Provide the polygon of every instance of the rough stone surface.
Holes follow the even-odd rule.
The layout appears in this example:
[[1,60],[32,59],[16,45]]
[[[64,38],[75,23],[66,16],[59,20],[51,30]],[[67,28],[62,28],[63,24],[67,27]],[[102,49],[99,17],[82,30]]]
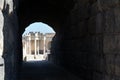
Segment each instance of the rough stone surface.
[[2,41],[4,41],[3,34],[3,29],[4,23],[4,19],[1,9],[0,12],[0,80],[4,80],[4,62],[2,56],[3,55],[3,51],[4,47],[3,46],[4,42]]
[[[120,27],[119,29],[120,23],[120,1],[118,0],[68,0],[64,0],[62,3],[62,0],[58,0],[56,1],[54,0],[46,2],[46,0],[43,0],[42,4],[37,5],[38,3],[31,0],[29,4],[27,4],[28,2],[24,0],[21,0],[20,7],[20,9],[18,9],[18,15],[20,22],[20,28],[21,32],[25,29],[26,25],[34,21],[44,21],[51,24],[55,24],[55,28],[57,32],[53,42],[51,51],[52,53],[50,59],[53,62],[62,66],[68,70],[68,71],[72,72],[77,75],[84,80],[120,80]],[[3,11],[4,21],[4,52],[3,56],[5,61],[5,80],[14,80],[16,79],[16,75],[15,71],[16,71],[18,67],[17,63],[20,62],[16,59],[19,58],[17,54],[22,49],[17,46],[22,46],[19,44],[20,37],[18,34],[18,27],[16,22],[17,20],[14,7],[14,1],[16,0],[6,0],[5,7]],[[3,21],[1,17],[2,17],[2,13],[0,11],[0,36],[1,38]],[[67,6],[72,4],[74,6],[67,7]],[[45,2],[46,5],[47,3],[46,7],[43,7]],[[2,2],[0,2],[1,4],[2,6]],[[70,3],[68,2],[71,1]],[[48,19],[45,18],[50,18]]]
[[0,80],[4,80],[4,61],[2,57],[0,57]]
[[4,5],[4,0],[0,0],[0,10],[2,10]]
[[13,0],[5,0],[5,9],[9,9],[8,10],[9,15],[12,11],[13,13],[14,8],[13,5],[14,7],[13,2]]
[[20,50],[18,48],[19,44],[18,46],[18,39],[19,41],[18,36],[18,29],[17,18],[15,12],[15,10],[13,8],[13,0],[6,0],[5,2],[5,6],[3,10],[4,22],[3,35],[4,33],[4,50],[3,55],[5,67],[5,80],[16,80],[17,74],[17,67],[16,67],[18,63],[17,60],[18,57],[17,57],[19,53]]
[[[61,45],[60,49],[62,53],[62,55],[64,55],[62,59],[63,63],[64,66],[69,70],[70,70],[81,77],[82,79],[87,80],[115,80],[120,79],[120,74],[119,76],[120,70],[119,56],[120,52],[120,42],[119,24],[119,15],[120,17],[119,10],[119,0],[99,0],[91,2],[87,0],[85,1],[76,0],[76,3],[74,7],[69,16],[68,21],[66,21],[66,25],[65,26],[67,27],[63,35],[64,35],[61,40]],[[59,55],[54,55],[57,56]]]
[[2,56],[3,50],[3,32],[4,20],[3,15],[0,9],[0,56]]

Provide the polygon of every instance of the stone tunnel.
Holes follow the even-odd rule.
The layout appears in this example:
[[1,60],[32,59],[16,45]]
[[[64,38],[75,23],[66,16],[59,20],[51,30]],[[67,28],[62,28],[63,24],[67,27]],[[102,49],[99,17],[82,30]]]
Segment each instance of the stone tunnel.
[[34,22],[42,22],[46,23],[51,26],[56,31],[56,35],[53,39],[51,51],[51,55],[49,57],[49,61],[59,66],[63,67],[68,71],[79,77],[80,79],[85,80],[120,80],[120,27],[120,1],[118,0],[0,0],[0,56],[1,54],[0,61],[0,69],[4,70],[5,71],[0,71],[0,80],[19,80],[20,70],[21,72],[22,60],[22,34],[25,30],[26,27],[30,24]]

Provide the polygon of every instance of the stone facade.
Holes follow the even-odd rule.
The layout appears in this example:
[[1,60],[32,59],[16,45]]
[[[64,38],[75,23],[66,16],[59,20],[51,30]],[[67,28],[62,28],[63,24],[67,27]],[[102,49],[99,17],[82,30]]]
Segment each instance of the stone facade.
[[33,33],[35,32],[30,32],[28,33],[24,35],[23,35],[22,39],[23,38],[22,40],[23,44],[23,60],[28,60],[26,61],[31,60],[46,60],[48,58],[48,54],[50,54],[51,44],[53,36],[54,38],[55,33],[47,33],[45,34],[38,32]]

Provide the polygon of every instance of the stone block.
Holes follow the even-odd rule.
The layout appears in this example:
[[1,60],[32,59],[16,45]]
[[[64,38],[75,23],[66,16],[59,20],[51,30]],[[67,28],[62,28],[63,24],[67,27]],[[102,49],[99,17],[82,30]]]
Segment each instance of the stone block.
[[[115,80],[117,79],[113,79],[115,78],[110,75],[102,73],[96,72],[94,72],[93,75],[93,80]],[[118,78],[118,80],[119,80],[119,79]]]
[[97,15],[99,11],[98,7],[98,3],[96,2],[94,2],[90,7],[90,12],[91,16],[96,16]]
[[107,54],[107,55],[100,53],[102,54],[92,54],[89,56],[88,57],[89,61],[88,59],[89,64],[89,68],[90,68],[94,71],[98,71],[100,73],[109,74],[113,74],[114,71],[115,73],[115,66],[114,68],[115,62],[115,58],[113,54]]
[[90,34],[99,34],[103,33],[103,30],[105,26],[105,22],[104,17],[102,13],[98,13],[96,16],[92,16],[88,21],[88,30]]
[[103,45],[102,46],[103,41],[102,43],[103,38],[102,35],[98,35],[92,38],[94,39],[95,37],[95,43],[94,40],[93,41],[94,49],[93,47],[93,52],[97,53],[99,53],[97,54],[102,53]]
[[120,66],[120,54],[118,53],[116,53],[114,58],[115,60],[115,65],[116,65]]
[[116,25],[115,26],[115,22],[114,18],[115,20],[114,14],[114,10],[110,9],[112,10],[109,10],[104,13],[101,13],[104,15],[102,21],[103,19],[104,24],[103,22],[103,27],[104,33],[113,33],[114,32],[114,28]]
[[92,17],[88,20],[88,32],[91,34],[95,34],[96,32],[96,16]]
[[113,55],[107,54],[109,55],[105,55],[105,60],[104,58],[105,66],[104,64],[105,69],[105,73],[110,74],[114,74],[115,69],[114,64],[115,66],[114,59],[114,55]]
[[118,54],[120,53],[116,54],[114,58],[115,70],[115,74],[116,76],[120,76],[120,54]]
[[101,33],[99,32],[110,33],[116,33],[120,32],[120,27],[119,29],[120,23],[119,24],[120,18],[120,8],[119,10],[120,7],[115,7],[117,8],[112,8],[108,10],[107,10],[104,12],[98,13],[96,17],[96,30],[97,28],[96,32]]
[[120,11],[119,7],[115,8],[112,9],[108,10],[107,10],[104,12],[99,13],[95,16],[91,17],[88,21],[88,28],[89,32],[93,34],[94,33],[116,33],[120,32],[120,27],[119,29],[120,23],[119,24],[120,18]]
[[[75,31],[74,32],[78,31],[77,32],[77,34],[75,34],[80,37],[87,34],[88,32],[87,28],[88,28],[85,21],[81,21],[83,22],[79,22],[77,25],[77,27]],[[78,34],[79,34],[80,35],[78,35]]]
[[119,6],[119,0],[100,0],[96,1],[98,2],[99,9],[100,8],[103,10],[107,10],[111,8],[113,8],[117,6]]
[[[76,5],[74,7],[71,13],[72,23],[74,19],[75,22],[81,21],[84,20],[89,17],[90,14],[89,13],[88,11],[89,11],[89,3],[85,3],[86,0],[85,1],[78,1],[78,3],[76,3]],[[83,3],[82,5],[81,3]],[[84,3],[85,3],[85,4]],[[76,20],[76,21],[75,20]]]
[[[88,60],[92,62],[90,62],[92,66],[91,67],[93,71],[97,71],[101,73],[103,73],[105,70],[105,61],[102,54],[91,54],[92,58],[91,56],[91,59]],[[89,67],[90,67],[90,66],[89,65]]]
[[113,79],[115,78],[111,75],[103,74],[104,76],[105,77],[101,80],[115,80],[117,79]]
[[114,31],[115,33],[119,33],[120,31],[120,7],[117,7],[113,9],[114,11],[114,20],[113,21],[115,22]]
[[[89,3],[89,0],[79,0],[76,2],[80,5],[85,5]],[[93,1],[95,0],[90,0]]]
[[104,22],[103,18],[104,20],[103,15],[102,13],[98,13],[96,16],[96,33],[103,33]]
[[115,35],[117,34],[113,34],[109,35],[104,35],[103,40],[103,52],[106,53],[120,53],[120,35],[119,34]]
[[115,66],[115,71],[114,71],[116,76],[120,76],[120,66],[116,65]]
[[120,76],[115,76],[115,79],[113,80],[120,80]]
[[103,74],[98,72],[93,72],[93,79],[91,80],[104,80],[104,78],[105,78]]

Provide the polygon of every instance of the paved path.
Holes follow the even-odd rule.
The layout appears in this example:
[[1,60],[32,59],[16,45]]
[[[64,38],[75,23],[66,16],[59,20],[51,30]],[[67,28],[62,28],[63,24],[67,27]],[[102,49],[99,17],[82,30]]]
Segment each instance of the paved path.
[[40,62],[37,61],[35,62],[24,62],[23,64],[23,68],[21,74],[22,74],[21,79],[22,80],[82,80],[78,78],[65,70],[49,62],[45,61],[38,61]]

